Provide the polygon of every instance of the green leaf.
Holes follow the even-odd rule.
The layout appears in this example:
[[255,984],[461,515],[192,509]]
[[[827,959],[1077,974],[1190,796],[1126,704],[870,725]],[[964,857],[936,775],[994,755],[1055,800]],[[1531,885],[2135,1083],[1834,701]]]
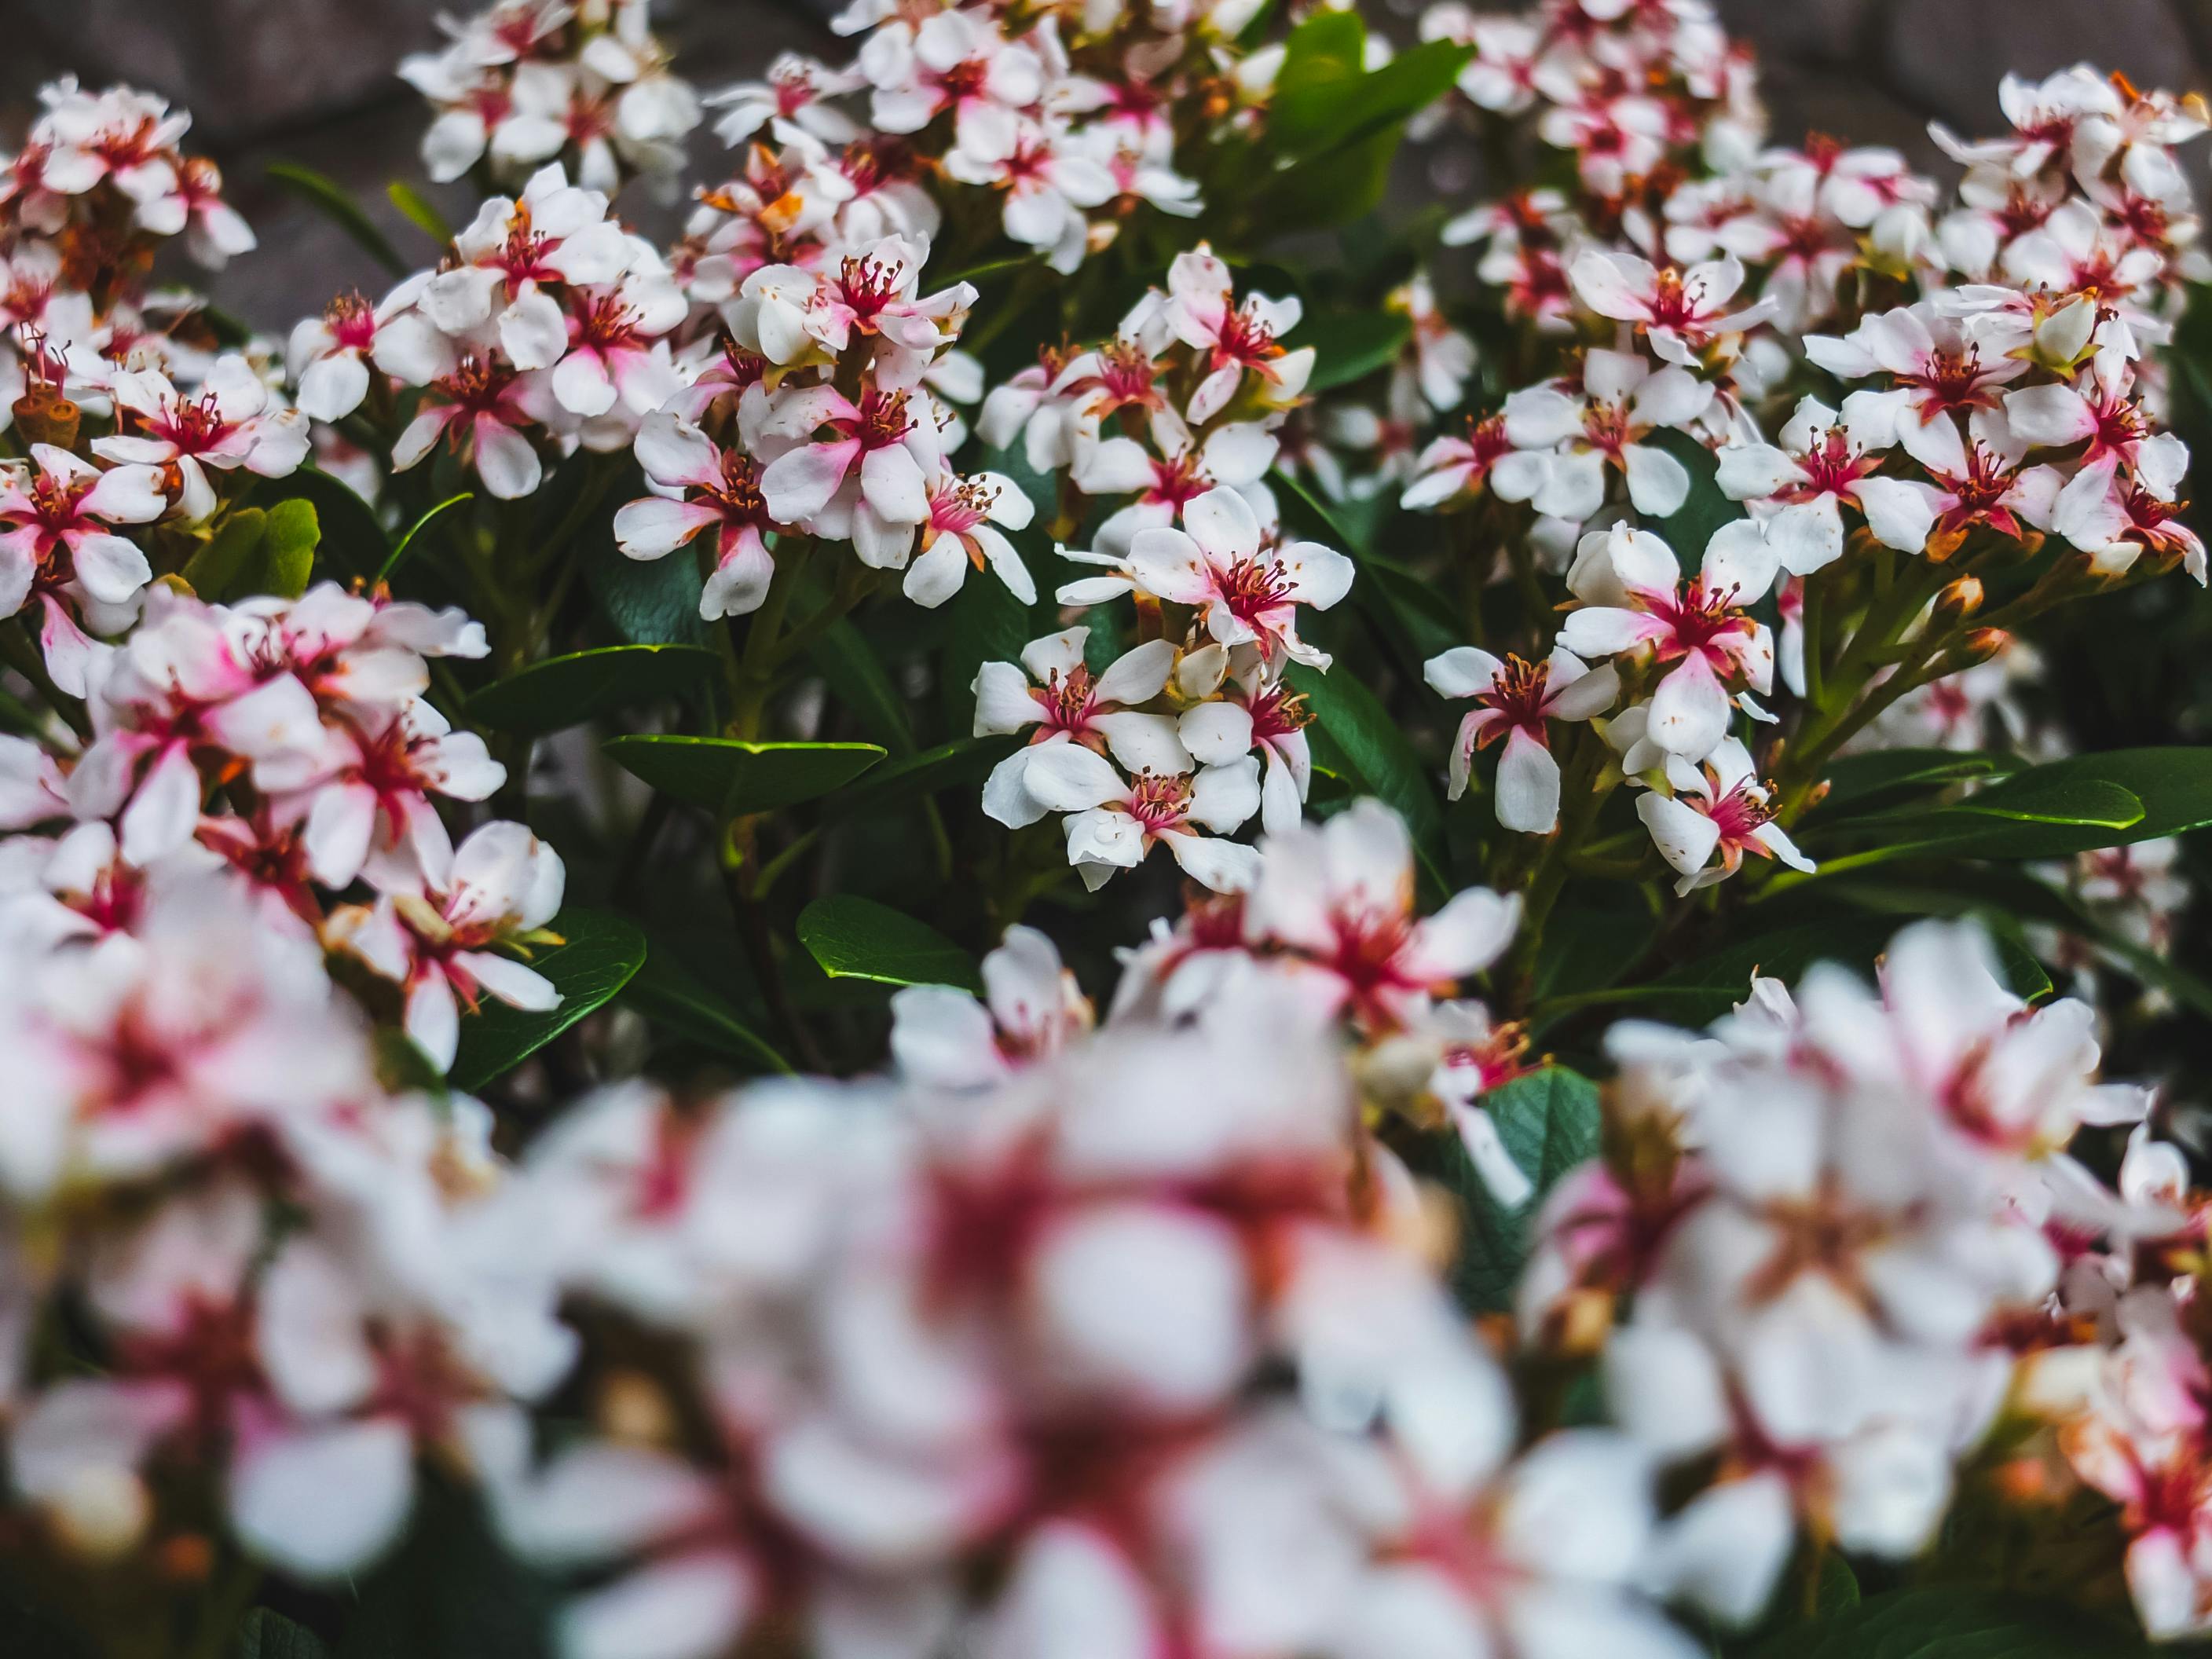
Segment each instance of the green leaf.
[[1844,756],[1830,763],[1827,772],[1828,792],[1815,811],[1814,821],[1825,822],[1831,815],[1897,791],[1917,787],[1936,787],[1973,779],[2001,776],[2018,769],[2021,763],[2015,757],[1995,753],[1934,749],[1896,749]]
[[586,536],[585,582],[599,611],[623,638],[634,643],[702,643],[707,639],[707,626],[699,615],[703,580],[696,559],[687,549],[655,561],[636,561],[623,554],[610,533],[601,536],[594,531]]
[[1667,542],[1686,574],[1698,571],[1711,536],[1723,526],[1747,517],[1744,506],[1728,498],[1717,485],[1717,458],[1705,447],[1685,433],[1670,429],[1654,433],[1648,441],[1673,457],[1688,471],[1692,484],[1681,507],[1675,514],[1653,522],[1650,527]]
[[[1371,73],[1357,73],[1361,58],[1354,53],[1352,76],[1341,75],[1342,59],[1331,52],[1311,53],[1300,61],[1300,75],[1291,77],[1292,61],[1286,52],[1282,78],[1279,78],[1269,110],[1268,133],[1286,153],[1299,156],[1314,155],[1381,131],[1395,132],[1404,122],[1444,94],[1473,54],[1472,48],[1439,40],[1401,52]],[[1324,13],[1292,33],[1291,46],[1323,17],[1352,17],[1353,13]],[[1332,30],[1329,46],[1340,46],[1346,32]]]
[[1326,150],[1276,174],[1261,188],[1248,212],[1273,234],[1344,224],[1372,212],[1382,198],[1403,134],[1398,128],[1386,127],[1355,142]]
[[1360,792],[1377,797],[1398,811],[1410,831],[1421,872],[1437,899],[1451,893],[1443,809],[1436,791],[1405,733],[1370,689],[1349,672],[1322,674],[1300,664],[1288,669],[1285,679],[1304,698],[1318,729],[1343,764],[1341,770]]
[[316,513],[323,558],[334,575],[370,577],[383,567],[391,551],[388,538],[374,510],[343,482],[311,467],[303,467],[281,479],[264,481],[253,492],[254,503],[268,509],[287,500],[300,499],[313,503]]
[[180,574],[199,598],[213,602],[224,602],[240,593],[247,568],[260,544],[267,516],[258,508],[243,507],[230,513],[210,539],[186,561]]
[[1892,1591],[1843,1606],[1812,1623],[1783,1629],[1755,1650],[1756,1659],[2149,1659],[2154,1650],[2138,1633],[2093,1618],[2061,1602],[2042,1601],[2014,1593],[1947,1585]]
[[715,813],[723,819],[780,809],[831,793],[882,760],[887,752],[878,744],[853,743],[755,743],[734,739],[665,735],[628,735],[610,739],[603,747],[617,763],[657,790]]
[[937,791],[956,784],[979,780],[1017,746],[1018,739],[1007,737],[958,738],[892,761],[869,772],[860,781],[828,798],[822,808],[826,819],[873,811],[915,794]]
[[407,274],[410,267],[350,194],[337,182],[312,169],[284,161],[269,165],[265,177],[314,206],[342,228],[394,277]]
[[277,502],[267,510],[265,526],[243,591],[296,599],[305,592],[310,581],[321,534],[318,511],[313,502],[301,496]]
[[1328,313],[1305,318],[1296,331],[1297,344],[1312,343],[1316,349],[1316,362],[1308,382],[1308,391],[1317,392],[1356,381],[1391,364],[1411,337],[1412,319],[1402,312],[1373,307],[1360,311]]
[[921,984],[947,984],[981,993],[982,981],[974,960],[960,947],[927,925],[889,907],[855,895],[840,894],[814,900],[800,913],[796,927],[799,939],[829,978],[860,980],[895,987]]
[[477,1014],[464,1017],[458,1054],[449,1077],[453,1087],[472,1093],[506,1073],[621,992],[647,958],[647,938],[633,922],[613,913],[580,908],[563,910],[550,925],[565,943],[538,951],[527,964],[550,980],[563,999],[553,1010],[526,1012],[485,997]]
[[701,1046],[737,1060],[749,1069],[788,1073],[792,1069],[778,1051],[742,1019],[726,1000],[668,951],[653,948],[622,993],[622,1000],[652,1021]]
[[312,574],[320,531],[313,503],[296,497],[276,501],[270,508],[240,507],[228,515],[212,538],[190,557],[180,573],[199,597],[216,603],[258,594],[295,599],[304,592]]
[[453,234],[441,211],[404,181],[392,180],[386,186],[386,197],[400,212],[427,235],[442,253],[453,240]]
[[588,650],[543,660],[472,695],[465,708],[471,722],[501,731],[539,735],[580,725],[614,711],[670,700],[685,695],[719,665],[716,654],[707,647],[684,645],[629,645]]
[[[1883,820],[1884,845],[1832,864],[1846,869],[1911,857],[1939,856],[2037,860],[2160,838],[2212,824],[2212,747],[2170,747],[2088,753],[2019,772],[1960,804],[1926,813]],[[2124,792],[2139,803],[2141,812],[2124,812],[2117,792]]]
[[475,500],[473,492],[462,492],[448,498],[428,509],[409,528],[375,573],[375,580],[380,582],[387,581],[394,572],[414,550],[424,532],[450,512],[459,508]]
[[241,1620],[234,1651],[236,1659],[329,1659],[329,1649],[312,1631],[265,1607],[254,1607]]
[[865,635],[848,618],[840,618],[810,647],[810,660],[823,673],[830,695],[846,706],[870,737],[894,754],[911,753],[915,745],[905,701]]
[[1528,1250],[1528,1222],[1547,1193],[1567,1173],[1597,1155],[1601,1126],[1598,1089],[1591,1080],[1565,1067],[1552,1066],[1520,1077],[1480,1097],[1478,1103],[1495,1124],[1509,1156],[1534,1185],[1534,1192],[1524,1206],[1510,1211],[1498,1202],[1473,1167],[1456,1136],[1452,1137],[1448,1154],[1454,1186],[1461,1196],[1464,1230],[1452,1285],[1465,1306],[1487,1312],[1508,1309]]
[[1860,1585],[1849,1561],[1839,1551],[1831,1548],[1823,1554],[1815,1589],[1815,1615],[1823,1619],[1840,1617],[1858,1607],[1863,1599]]

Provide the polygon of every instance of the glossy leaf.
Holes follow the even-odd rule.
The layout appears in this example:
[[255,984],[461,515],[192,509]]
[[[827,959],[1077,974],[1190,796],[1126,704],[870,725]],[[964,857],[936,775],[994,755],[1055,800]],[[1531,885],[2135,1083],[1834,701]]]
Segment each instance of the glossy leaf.
[[1304,699],[1316,725],[1359,793],[1375,795],[1398,811],[1408,824],[1423,878],[1437,899],[1450,892],[1442,802],[1405,733],[1370,689],[1350,672],[1320,673],[1302,665],[1292,665],[1286,673],[1287,681]]
[[1828,766],[1828,792],[1808,822],[1824,823],[1832,816],[1842,816],[1845,810],[1906,788],[1940,787],[1971,780],[2002,776],[2018,769],[2021,763],[2014,757],[1979,751],[1960,751],[1936,749],[1895,749],[1841,757]]
[[473,492],[462,492],[447,499],[427,511],[411,525],[375,573],[378,581],[388,580],[394,572],[415,550],[425,532],[452,512],[460,509],[475,499]]
[[1601,1125],[1598,1089],[1591,1080],[1565,1067],[1550,1066],[1513,1080],[1480,1097],[1479,1103],[1495,1124],[1508,1155],[1534,1185],[1535,1192],[1522,1207],[1510,1211],[1498,1202],[1474,1170],[1455,1135],[1448,1150],[1452,1182],[1460,1196],[1464,1228],[1459,1259],[1452,1273],[1454,1289],[1466,1306],[1486,1312],[1507,1310],[1528,1250],[1528,1222],[1545,1195],[1566,1173],[1597,1155]]
[[539,735],[580,725],[615,711],[667,701],[686,695],[719,666],[716,653],[702,647],[679,645],[630,645],[589,650],[538,662],[471,696],[465,712],[472,723],[507,732]]
[[550,926],[565,943],[535,951],[528,964],[553,982],[563,999],[554,1009],[540,1012],[521,1011],[485,997],[475,1015],[464,1014],[458,1054],[449,1079],[454,1088],[474,1093],[509,1070],[623,991],[647,957],[645,934],[631,921],[609,912],[580,908],[562,910]]
[[748,1069],[788,1073],[792,1068],[778,1051],[747,1024],[723,997],[688,969],[670,952],[653,948],[621,994],[623,1002],[669,1030],[699,1045],[736,1060]]
[[636,644],[701,643],[707,639],[707,625],[698,614],[704,580],[691,550],[681,549],[659,560],[641,562],[623,555],[610,532],[600,537],[595,526],[582,539],[585,583],[598,609],[623,638]]
[[757,743],[726,738],[659,735],[628,735],[610,739],[604,746],[607,753],[626,769],[657,790],[728,818],[782,808],[820,797],[845,785],[886,757],[880,745],[851,743]]
[[316,513],[321,556],[331,574],[343,577],[370,577],[383,567],[390,554],[390,542],[374,508],[340,479],[311,467],[302,467],[281,479],[263,481],[253,491],[252,504],[268,509],[286,500],[299,499],[313,503]]
[[[2000,859],[2050,858],[2172,836],[2212,823],[2212,747],[2172,747],[2088,753],[2017,773],[1960,806],[1885,821],[1884,845],[1848,860],[1847,868],[1911,857],[1946,856]],[[2115,790],[2125,792],[2141,804],[2140,814],[2122,814]]]
[[894,987],[920,984],[948,984],[981,993],[981,981],[973,957],[931,927],[896,909],[859,896],[841,893],[813,901],[799,915],[796,929],[800,940],[826,975],[832,979],[857,979]]
[[266,178],[310,204],[336,224],[394,277],[405,276],[411,267],[350,193],[331,179],[312,169],[288,162],[271,163],[265,170]]
[[[1304,156],[1320,154],[1381,131],[1395,132],[1406,120],[1443,96],[1472,55],[1471,48],[1438,40],[1402,51],[1376,70],[1347,76],[1336,73],[1343,61],[1332,52],[1310,54],[1301,64],[1304,72],[1286,87],[1279,80],[1269,111],[1269,135],[1290,154]],[[1332,32],[1331,47],[1341,43],[1343,31]],[[1283,71],[1287,78],[1292,64],[1286,54]],[[1292,33],[1294,44],[1310,23]]]
[[211,602],[224,602],[240,594],[250,563],[258,550],[267,520],[260,508],[241,507],[229,514],[206,542],[189,557],[179,574],[198,596]]

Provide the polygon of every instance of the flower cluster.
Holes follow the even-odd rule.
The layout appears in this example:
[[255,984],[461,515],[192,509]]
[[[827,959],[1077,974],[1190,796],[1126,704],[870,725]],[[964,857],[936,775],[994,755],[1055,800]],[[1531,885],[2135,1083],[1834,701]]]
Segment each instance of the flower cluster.
[[1539,1247],[1518,1291],[1521,1327],[1533,1343],[1574,1346],[1598,1333],[1615,1419],[1664,1463],[1711,1472],[1667,1521],[1653,1559],[1654,1585],[1741,1624],[1765,1607],[1802,1528],[1853,1552],[1904,1558],[1923,1547],[1950,1502],[1954,1465],[1984,1437],[2015,1372],[2010,1325],[2036,1320],[2059,1287],[2058,1237],[2100,1220],[2119,1203],[2064,1150],[2080,1128],[2139,1121],[2149,1103],[2145,1091],[2097,1082],[2092,1009],[2068,1000],[2031,1011],[2003,988],[1985,937],[1972,927],[1923,922],[1893,941],[1875,991],[1841,968],[1816,968],[1796,991],[1760,980],[1750,1001],[1705,1035],[1624,1024],[1608,1039],[1622,1072],[1613,1088],[1609,1157],[1570,1176],[1545,1201]]
[[[1566,1659],[1594,1635],[1637,1659],[1686,1651],[1674,1629],[1630,1590],[1651,1510],[1643,1458],[1621,1437],[1590,1429],[1547,1437],[1517,1455],[1510,1390],[1418,1261],[1347,1203],[1350,1080],[1326,1042],[1252,983],[1195,1031],[1126,1018],[1094,1038],[1071,1019],[1048,945],[1014,939],[988,969],[1000,1040],[902,1005],[900,1054],[926,1060],[904,1085],[783,1085],[690,1107],[638,1087],[586,1101],[534,1149],[514,1198],[575,1298],[678,1345],[684,1364],[625,1407],[629,1432],[613,1424],[492,1491],[514,1541],[534,1559],[598,1580],[563,1615],[572,1651],[628,1652],[681,1630],[683,1652],[718,1652],[772,1620],[829,1652],[855,1638],[919,1652],[954,1638],[984,1654],[1039,1654],[1077,1631],[1146,1649],[1358,1655],[1382,1631],[1405,1643]],[[683,1422],[705,1435],[691,1453],[669,1432]]]
[[431,179],[442,184],[477,173],[490,184],[516,185],[550,163],[563,164],[585,187],[613,195],[633,176],[671,191],[683,162],[684,141],[702,119],[696,90],[671,71],[669,54],[650,31],[650,0],[503,0],[462,22],[445,21],[448,41],[441,50],[409,56],[398,72],[436,112],[421,144],[423,164]]

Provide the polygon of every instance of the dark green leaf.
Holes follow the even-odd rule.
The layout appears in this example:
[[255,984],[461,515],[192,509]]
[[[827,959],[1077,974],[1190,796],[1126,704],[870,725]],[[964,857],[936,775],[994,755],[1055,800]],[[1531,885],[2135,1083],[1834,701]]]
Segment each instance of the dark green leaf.
[[[1884,845],[1838,862],[1846,868],[1910,857],[1942,856],[2007,859],[2050,858],[2166,836],[2212,824],[2212,747],[2172,747],[2088,753],[2017,773],[1955,807],[1884,821]],[[2124,791],[2141,804],[2141,814],[2119,825],[2109,821],[2120,815],[2115,790]],[[2052,817],[2029,818],[2029,813],[2090,812],[2105,822],[2063,821]],[[2008,806],[2018,810],[2018,817],[2002,817]]]
[[1845,1615],[1859,1606],[1863,1597],[1856,1577],[1847,1559],[1839,1552],[1832,1548],[1823,1554],[1815,1593],[1815,1613],[1823,1620]]
[[859,781],[831,796],[822,805],[824,817],[831,819],[878,809],[908,797],[981,779],[1016,746],[1016,739],[1002,737],[956,739],[890,762],[871,771]]
[[618,709],[638,707],[683,696],[719,665],[715,653],[703,647],[683,645],[630,645],[589,650],[540,661],[471,696],[465,708],[471,722],[503,731],[537,735],[580,725]]
[[386,197],[400,212],[427,235],[441,253],[453,240],[453,233],[436,207],[404,181],[393,180],[386,185]]
[[1879,750],[1841,757],[1830,763],[1827,772],[1828,792],[1817,810],[1814,821],[1825,823],[1832,815],[1842,816],[1842,810],[1913,787],[1936,787],[1972,779],[2000,776],[2018,769],[2021,763],[2013,757],[1992,753],[1931,749]]
[[848,709],[871,738],[895,755],[910,753],[915,745],[904,697],[895,685],[875,650],[850,619],[842,618],[822,634],[811,647],[809,658],[823,676],[829,692]]
[[629,735],[612,738],[605,744],[606,752],[628,770],[659,791],[729,818],[778,809],[819,797],[837,789],[884,758],[887,751],[873,744],[752,743],[733,739],[664,735]]
[[1461,1197],[1463,1228],[1460,1255],[1453,1272],[1454,1289],[1466,1306],[1486,1312],[1508,1309],[1528,1253],[1528,1221],[1545,1194],[1564,1175],[1597,1155],[1601,1125],[1598,1090],[1589,1079],[1565,1067],[1552,1066],[1521,1077],[1481,1097],[1479,1103],[1494,1122],[1510,1157],[1534,1185],[1535,1192],[1522,1208],[1509,1211],[1492,1196],[1454,1136],[1448,1154],[1453,1182]]
[[1316,362],[1308,383],[1308,391],[1316,392],[1352,382],[1385,368],[1394,362],[1412,336],[1412,321],[1405,313],[1373,307],[1362,311],[1329,313],[1305,318],[1296,331],[1295,343],[1316,346]]
[[328,1659],[330,1650],[315,1634],[303,1626],[265,1607],[257,1607],[249,1612],[240,1624],[234,1649],[235,1659]]
[[286,500],[299,499],[313,503],[316,513],[323,560],[332,574],[346,577],[371,577],[383,566],[390,553],[389,541],[374,510],[345,483],[312,467],[303,467],[283,478],[264,481],[253,490],[253,503],[268,509]]
[[622,993],[622,1001],[656,1023],[699,1045],[736,1060],[749,1069],[788,1073],[792,1067],[773,1047],[739,1017],[726,1000],[667,951],[654,948]]
[[1682,464],[1690,475],[1692,485],[1681,507],[1673,514],[1652,523],[1650,527],[1667,542],[1686,574],[1697,572],[1712,535],[1721,527],[1747,517],[1743,506],[1723,495],[1716,481],[1717,463],[1712,453],[1690,435],[1672,429],[1654,433],[1649,441]]
[[565,943],[538,951],[528,964],[553,982],[563,999],[554,1009],[536,1012],[519,1010],[486,997],[476,1015],[464,1017],[458,1054],[450,1075],[453,1086],[471,1093],[501,1075],[618,994],[646,960],[647,941],[641,931],[628,919],[608,912],[579,908],[563,910],[550,925]]
[[1757,1659],[2150,1659],[2153,1650],[2139,1634],[2092,1618],[2063,1604],[2033,1600],[2018,1594],[1947,1585],[1893,1591],[1845,1606],[1809,1625],[1798,1625],[1780,1632],[1757,1649]]
[[963,950],[926,924],[877,902],[845,893],[814,900],[802,911],[797,924],[798,936],[826,975],[832,979],[858,979],[886,985],[948,984],[981,993],[981,981],[975,962]]
[[473,492],[462,492],[447,499],[425,512],[405,532],[376,573],[377,581],[387,581],[393,573],[415,550],[421,537],[433,525],[450,512],[460,508],[475,499]]
[[337,225],[395,277],[406,275],[410,267],[352,196],[339,184],[314,170],[288,162],[276,162],[266,167],[267,178],[311,204]]
[[1387,127],[1340,147],[1329,149],[1276,174],[1262,187],[1251,210],[1254,217],[1272,232],[1282,233],[1343,224],[1372,212],[1382,198],[1403,134],[1398,127]]
[[1360,792],[1374,795],[1398,811],[1408,826],[1422,873],[1437,899],[1450,892],[1442,803],[1405,733],[1367,685],[1349,672],[1321,673],[1303,665],[1292,665],[1285,678],[1304,698],[1316,722]]
[[696,559],[687,549],[655,561],[636,561],[623,554],[611,534],[592,533],[585,536],[584,574],[586,586],[601,612],[623,638],[635,643],[702,643],[707,639],[707,625],[699,614],[703,580]]

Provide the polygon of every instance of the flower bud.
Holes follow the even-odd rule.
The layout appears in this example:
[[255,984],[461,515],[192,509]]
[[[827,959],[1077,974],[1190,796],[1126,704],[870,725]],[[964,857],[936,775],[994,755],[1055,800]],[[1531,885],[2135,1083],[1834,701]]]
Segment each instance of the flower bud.
[[1970,617],[1979,610],[1984,597],[1983,586],[1978,579],[1971,575],[1963,575],[1948,585],[1939,594],[1936,601],[1936,611],[1940,617],[1954,618]]
[[1969,634],[1959,648],[1967,659],[1962,665],[1969,666],[1990,659],[2007,647],[2010,641],[2010,635],[2003,629],[1991,628],[1978,629]]

